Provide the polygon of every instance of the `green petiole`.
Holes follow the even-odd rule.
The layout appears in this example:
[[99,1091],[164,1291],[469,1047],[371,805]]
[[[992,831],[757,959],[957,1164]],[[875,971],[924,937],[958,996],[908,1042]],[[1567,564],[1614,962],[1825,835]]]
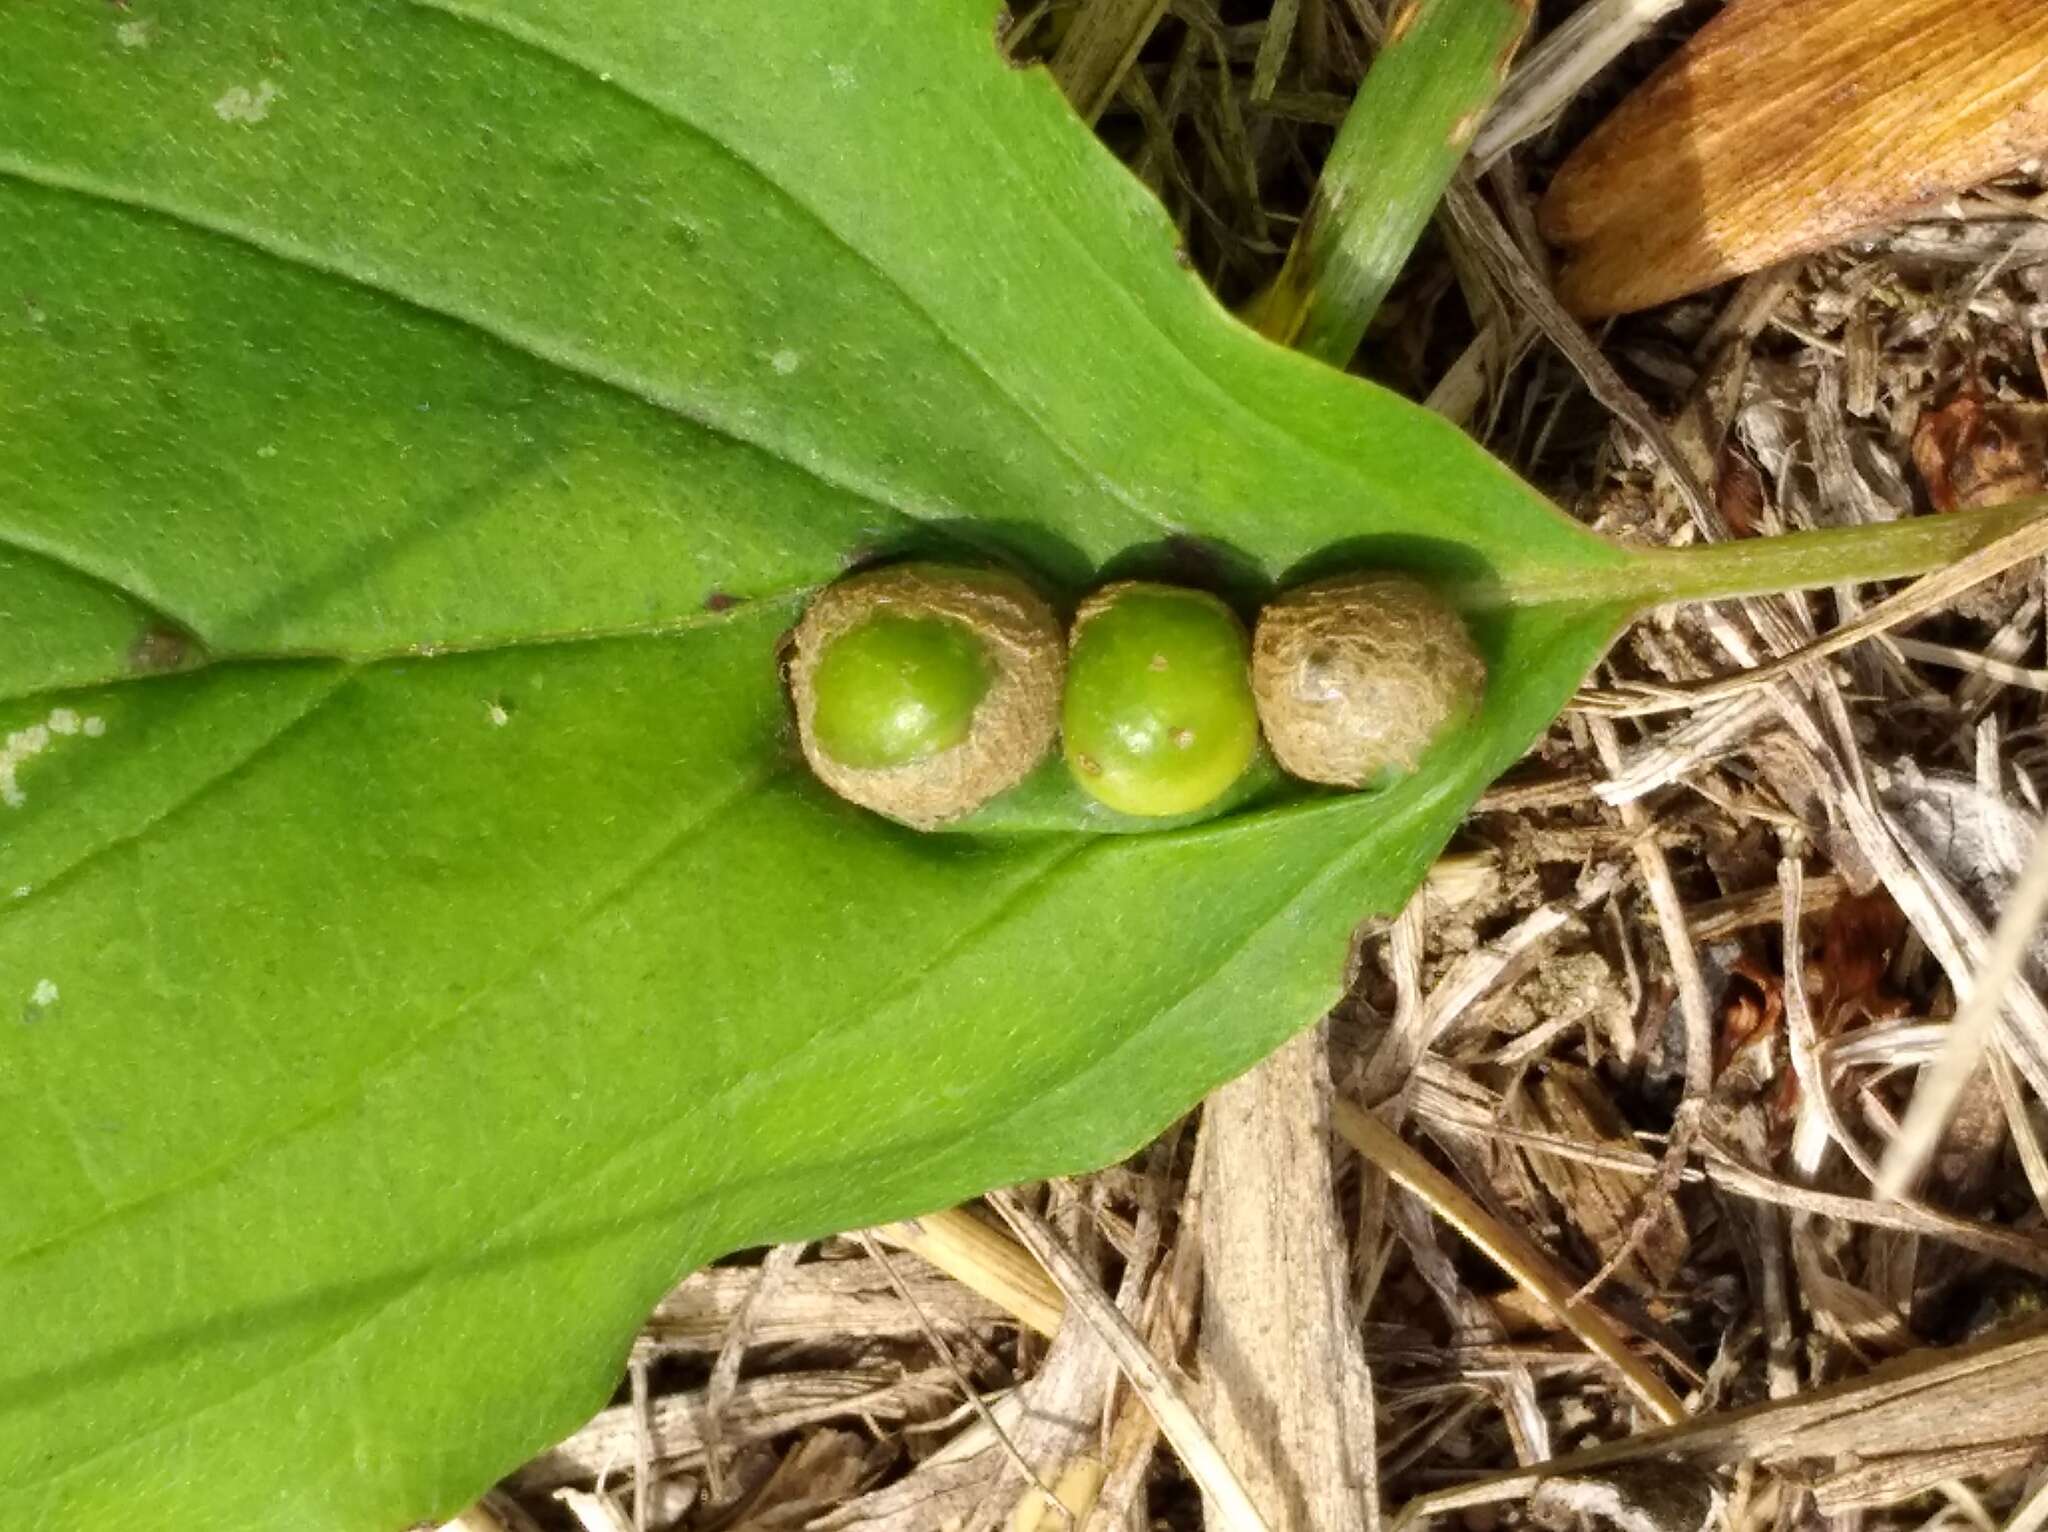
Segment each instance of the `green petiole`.
[[1544,602],[1567,594],[1573,601],[1614,601],[1640,612],[1676,603],[1745,597],[1928,574],[1984,553],[1982,564],[1960,572],[1959,587],[2048,550],[2048,497],[2037,497],[2003,506],[1844,528],[1832,528],[1676,548],[1636,548],[1629,559],[1603,569],[1575,569],[1569,572],[1524,569],[1495,582],[1458,593],[1471,606]]

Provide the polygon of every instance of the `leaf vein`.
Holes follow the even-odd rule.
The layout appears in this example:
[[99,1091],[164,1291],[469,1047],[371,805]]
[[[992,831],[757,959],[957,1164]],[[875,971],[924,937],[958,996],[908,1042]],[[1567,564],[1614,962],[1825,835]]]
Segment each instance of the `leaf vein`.
[[47,544],[18,528],[0,527],[0,547],[59,568],[87,582],[110,591],[141,610],[148,619],[164,627],[204,637],[203,625],[175,612],[162,596],[143,591],[131,572],[118,575],[96,567],[76,552]]
[[778,761],[740,779],[733,789],[680,815],[654,838],[654,850],[627,865],[624,874],[588,898],[581,908],[568,915],[550,940],[521,955],[515,963],[481,983],[438,1020],[407,1036],[400,1044],[356,1073],[345,1089],[270,1132],[240,1143],[218,1158],[178,1178],[79,1223],[0,1256],[0,1271],[35,1259],[120,1220],[221,1179],[246,1160],[284,1144],[315,1127],[338,1116],[365,1097],[374,1081],[389,1075],[462,1020],[475,1004],[505,985],[525,976],[543,957],[560,948],[676,850],[733,806],[764,790],[789,768]]
[[937,315],[892,271],[854,243],[820,211],[723,139],[676,109],[674,104],[628,86],[620,73],[579,55],[566,37],[519,24],[480,7],[462,4],[459,0],[405,0],[415,8],[437,13],[541,54],[630,99],[695,137],[760,183],[890,289],[930,328],[931,332],[987,382],[1024,423],[1095,488],[1102,491],[1148,527],[1171,531],[1175,523],[1141,504],[1114,476],[1090,465],[980,356],[938,319]]
[[567,376],[608,389],[802,473],[827,488],[914,521],[934,520],[934,511],[901,502],[878,488],[833,476],[716,417],[645,378],[576,353],[542,335],[451,306],[405,288],[390,275],[257,226],[153,196],[90,175],[33,162],[14,154],[0,152],[0,178],[61,192],[197,231],[444,323],[455,325]]
[[99,861],[137,842],[207,799],[306,724],[356,678],[353,669],[343,669],[329,686],[312,696],[305,709],[284,720],[281,726],[253,744],[249,749],[126,832],[95,847],[34,887],[28,895],[12,899],[0,912],[0,925],[17,912],[36,904]]

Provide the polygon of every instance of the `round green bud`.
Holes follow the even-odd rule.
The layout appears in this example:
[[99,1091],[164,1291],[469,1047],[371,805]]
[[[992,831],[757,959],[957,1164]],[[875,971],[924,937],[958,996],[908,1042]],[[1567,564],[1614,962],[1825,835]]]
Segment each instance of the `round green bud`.
[[966,815],[1027,776],[1050,750],[1057,730],[1064,647],[1058,620],[1045,601],[1020,580],[999,571],[907,562],[853,575],[818,592],[791,636],[788,675],[801,749],[816,776],[844,798],[915,828],[928,829]]
[[880,615],[839,636],[824,650],[812,679],[817,701],[812,723],[817,744],[844,765],[866,769],[904,766],[961,743],[993,679],[994,666],[983,643],[962,624],[946,618]]
[[1161,817],[1196,812],[1222,795],[1250,765],[1257,747],[1258,728],[1248,669],[1248,640],[1243,626],[1226,604],[1207,592],[1141,582],[1121,582],[1097,591],[1078,613],[1070,642],[1062,724],[1065,757],[1080,787],[1110,808],[1135,816]]
[[1261,723],[1276,759],[1286,772],[1308,781],[1353,788],[1379,785],[1416,769],[1425,750],[1449,728],[1476,713],[1484,695],[1485,664],[1461,619],[1433,590],[1411,577],[1386,574],[1351,574],[1315,582],[1280,595],[1260,613],[1253,642],[1252,676]]

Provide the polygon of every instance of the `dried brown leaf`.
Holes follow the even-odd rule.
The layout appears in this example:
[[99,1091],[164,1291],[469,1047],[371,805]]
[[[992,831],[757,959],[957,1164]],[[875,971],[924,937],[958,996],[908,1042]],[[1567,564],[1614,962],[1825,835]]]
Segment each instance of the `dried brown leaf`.
[[1973,387],[1919,418],[1911,440],[1911,458],[1935,510],[1944,512],[2008,503],[2048,491],[2048,406],[1995,400]]
[[1554,179],[1540,210],[1544,233],[1569,251],[1558,285],[1567,306],[1585,317],[1637,310],[1832,243],[1848,234],[2005,172],[2048,146],[2048,7],[2026,0],[1733,0],[1580,146]]

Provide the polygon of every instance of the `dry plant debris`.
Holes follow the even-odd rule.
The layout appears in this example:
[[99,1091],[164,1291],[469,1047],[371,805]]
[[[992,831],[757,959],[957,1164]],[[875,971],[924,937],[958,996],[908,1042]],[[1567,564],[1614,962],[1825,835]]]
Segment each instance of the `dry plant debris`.
[[[1394,1526],[1631,1528],[1645,1531],[2048,1527],[2048,1121],[2048,945],[2031,916],[2048,756],[2048,567],[2032,544],[1910,596],[1854,589],[1670,610],[1626,636],[1588,697],[1657,702],[1655,709],[1569,713],[1479,808],[1406,912],[1359,929],[1345,998],[1322,1025],[1127,1164],[1000,1202],[1060,1268],[1057,1281],[995,1210],[946,1210],[880,1231],[740,1257],[687,1278],[650,1318],[613,1406],[451,1525],[460,1531],[1119,1532],[1228,1524],[1316,1532]],[[1555,298],[1531,194],[1588,128],[1708,19],[1668,0],[1550,5],[1443,216],[1369,332],[1356,366],[1441,407],[1590,523],[1660,544],[1923,514],[2048,492],[2048,196],[2023,170],[1735,285],[1585,334]],[[1005,45],[1054,69],[1180,223],[1191,262],[1232,303],[1272,280],[1385,16],[1370,0],[1041,0],[1015,6]],[[2014,6],[1939,8],[1950,36]],[[1977,989],[1995,950],[2013,956],[2009,983]]]
[[[1338,1220],[1328,1114],[1332,1098],[1327,1045],[1321,1029],[1309,1029],[1252,1072],[1213,1093],[1203,1110],[1201,1134],[1203,1289],[1198,1361],[1208,1420],[1224,1458],[1237,1465],[1276,1532],[1363,1532],[1377,1524],[1372,1384],[1351,1312],[1346,1232]],[[1311,1377],[1326,1387],[1302,1388]]]

